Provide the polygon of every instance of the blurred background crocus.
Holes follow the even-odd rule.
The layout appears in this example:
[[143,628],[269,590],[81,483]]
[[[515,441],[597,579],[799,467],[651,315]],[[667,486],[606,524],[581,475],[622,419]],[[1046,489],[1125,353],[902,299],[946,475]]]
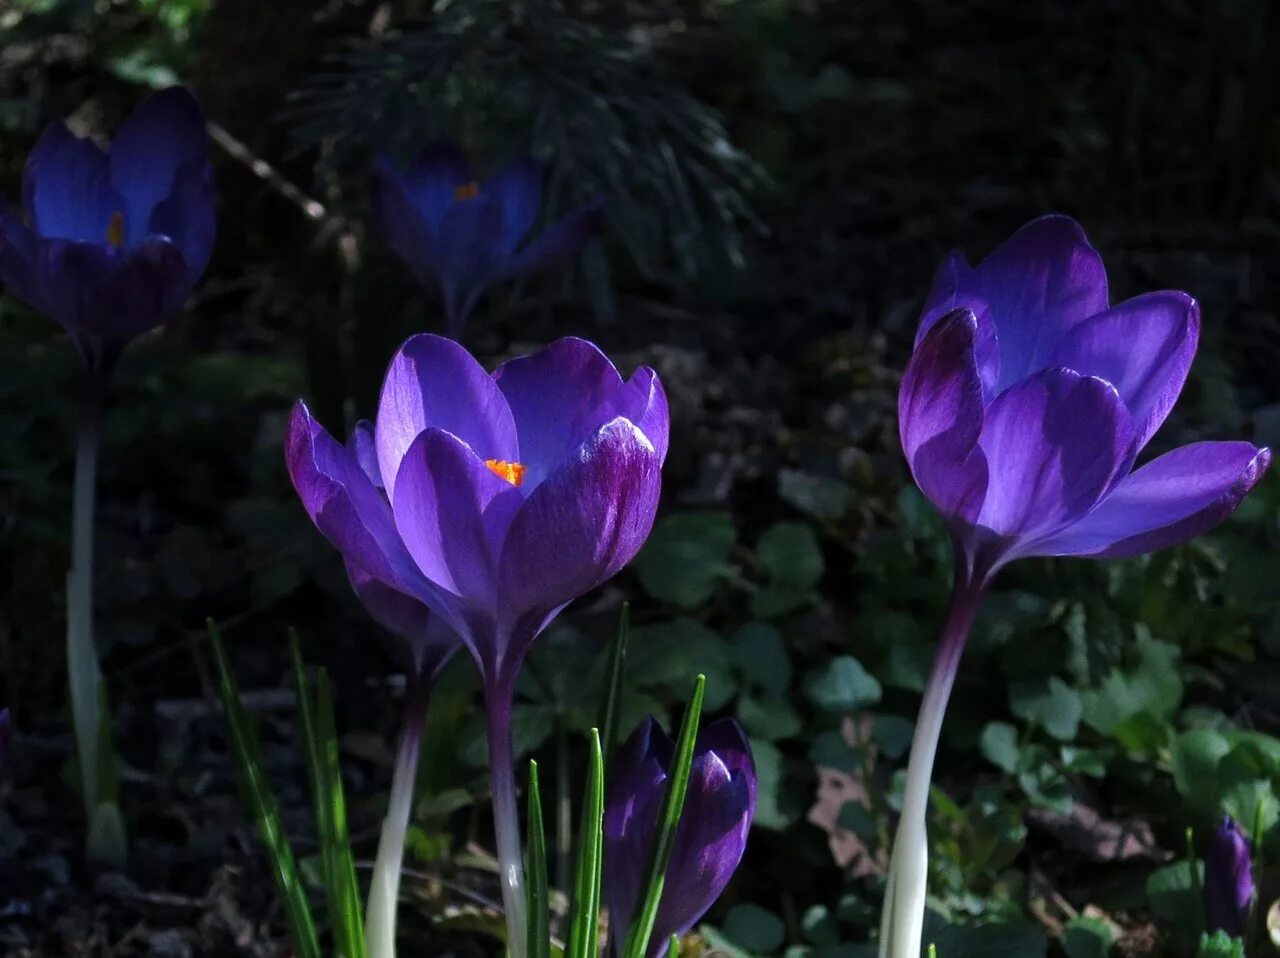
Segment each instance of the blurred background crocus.
[[0,283],[12,295],[62,324],[87,364],[77,449],[72,507],[72,552],[67,584],[67,667],[90,857],[120,866],[125,858],[124,824],[115,800],[112,735],[93,632],[93,530],[100,423],[108,380],[121,351],[133,338],[171,318],[181,308],[210,259],[215,233],[213,184],[203,112],[188,90],[176,86],[152,95],[122,122],[108,151],[72,133],[62,121],[44,130],[27,161],[23,184],[25,221],[0,204]]
[[543,168],[532,159],[516,159],[483,182],[475,178],[464,155],[453,143],[441,141],[426,146],[406,169],[401,169],[387,156],[377,158],[373,181],[374,218],[389,247],[407,263],[421,283],[441,290],[449,335],[460,339],[467,319],[486,289],[499,282],[528,275],[570,261],[604,222],[601,210],[596,204],[573,212],[531,237],[543,199]]
[[1054,214],[1026,225],[974,269],[956,252],[938,268],[898,397],[901,443],[917,485],[945,517],[955,544],[955,587],[915,730],[901,817],[890,868],[881,938],[881,956],[918,958],[925,902],[927,847],[925,825],[930,777],[945,708],[974,617],[994,573],[1014,559],[1033,556],[1127,557],[1179,544],[1211,529],[1234,510],[1267,470],[1271,452],[1247,442],[1199,442],[1177,448],[1135,469],[1135,460],[1170,412],[1185,382],[1197,345],[1201,319],[1195,299],[1183,292],[1153,291],[1112,306],[1102,259],[1074,220]]
[[581,339],[563,338],[537,353],[507,361],[491,375],[455,341],[425,333],[406,340],[393,358],[384,381],[375,426],[346,448],[333,439],[300,401],[290,419],[286,461],[299,496],[318,529],[342,552],[350,568],[430,608],[467,645],[480,669],[485,694],[495,823],[510,950],[519,958],[526,940],[523,877],[513,763],[512,712],[516,680],[530,645],[566,604],[610,578],[637,554],[653,525],[668,442],[668,407],[663,387],[652,369],[642,368],[626,381],[597,347]]
[[1224,931],[1232,937],[1244,937],[1255,892],[1250,842],[1233,818],[1224,816],[1210,843],[1205,856],[1203,889],[1206,926],[1209,932]]
[[175,86],[151,96],[122,122],[108,151],[88,139],[75,136],[62,121],[45,129],[28,159],[23,182],[24,219],[0,206],[0,281],[9,293],[63,325],[92,370],[109,367],[129,340],[171,318],[180,309],[210,260],[215,230],[214,192],[203,113],[189,91]]
[[[748,740],[740,726],[729,718],[707,724],[697,737],[688,788],[647,953],[652,958],[666,953],[671,935],[687,934],[722,893],[742,858],[755,808],[757,780]],[[609,910],[610,938],[614,955],[621,955],[647,883],[661,809],[674,752],[674,743],[654,718],[647,717],[634,731],[611,763],[609,792],[603,825],[604,851],[603,896]]]

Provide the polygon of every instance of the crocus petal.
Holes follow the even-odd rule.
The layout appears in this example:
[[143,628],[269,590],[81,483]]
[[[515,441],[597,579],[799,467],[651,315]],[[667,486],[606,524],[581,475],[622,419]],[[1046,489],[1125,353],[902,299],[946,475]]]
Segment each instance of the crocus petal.
[[35,232],[42,237],[106,244],[113,215],[123,211],[123,200],[111,186],[107,156],[94,142],[74,136],[62,122],[47,127],[28,158],[24,180],[24,199]]
[[448,431],[471,447],[481,460],[519,461],[515,424],[506,400],[492,378],[462,345],[443,337],[423,333],[407,340],[392,359],[381,391],[375,434],[381,476],[392,502],[399,465],[410,445],[428,426]]
[[472,181],[472,175],[465,157],[455,144],[447,141],[436,141],[425,146],[414,159],[407,170],[397,176],[410,200],[422,215],[432,235],[439,235],[445,213],[456,200],[456,189]]
[[203,274],[212,253],[215,235],[215,196],[213,186],[212,166],[202,155],[183,162],[175,175],[171,194],[157,204],[152,214],[147,232],[164,235],[174,242],[182,252],[193,281]]
[[980,443],[987,460],[990,478],[978,523],[1003,539],[1026,539],[1055,530],[1085,515],[1132,461],[1133,429],[1129,413],[1110,382],[1063,369],[1050,369],[1024,380],[1000,395],[987,410]]
[[165,237],[154,236],[125,251],[98,244],[55,240],[39,242],[39,252],[46,300],[56,318],[74,335],[108,341],[124,342],[169,319],[183,304],[192,286],[182,252]]
[[554,613],[576,597],[605,581],[634,557],[652,527],[660,493],[660,462],[652,443],[629,421],[619,417],[605,425],[531,494],[512,523],[501,557],[499,597],[515,643],[531,642]]
[[1226,518],[1264,475],[1270,463],[1270,451],[1245,442],[1202,442],[1181,447],[1155,459],[1123,479],[1091,513],[1034,549],[1037,555],[1073,555],[1106,558],[1133,556],[1185,542],[1205,532]]
[[373,217],[379,231],[392,250],[403,259],[423,285],[433,286],[439,283],[439,276],[434,254],[437,238],[426,215],[416,204],[389,158],[379,157],[374,168],[371,191]]
[[1249,912],[1256,893],[1252,862],[1252,852],[1250,842],[1235,821],[1225,815],[1222,823],[1211,839],[1205,855],[1203,892],[1206,924],[1211,932],[1221,930],[1233,937],[1242,937],[1247,933]]
[[513,253],[532,227],[537,217],[542,201],[542,182],[543,172],[541,166],[531,159],[524,158],[511,162],[484,184],[483,193],[494,195],[502,212],[502,225],[496,244],[497,250],[503,257]]
[[928,332],[938,323],[960,309],[971,311],[977,319],[973,347],[974,358],[982,385],[984,398],[989,401],[994,397],[998,382],[1000,362],[998,337],[991,311],[982,291],[973,280],[973,271],[960,251],[953,251],[939,264],[923,309],[915,340],[915,347],[919,348]]
[[400,592],[425,598],[428,587],[401,540],[390,507],[382,495],[373,485],[350,451],[336,441],[312,416],[303,402],[295,404],[289,423],[286,441],[286,463],[290,476],[304,507],[321,533],[340,551],[348,563]]
[[548,227],[537,237],[508,259],[502,269],[502,276],[509,277],[530,274],[562,264],[576,256],[590,238],[600,232],[604,223],[604,213],[600,206],[594,205],[576,211]]
[[987,482],[987,464],[977,445],[984,421],[983,389],[975,352],[985,321],[967,309],[958,309],[933,325],[914,351],[903,378],[899,396],[899,428],[902,445],[912,473],[922,492],[944,513],[972,523],[980,509]]
[[438,616],[431,613],[428,607],[416,598],[393,589],[351,562],[347,562],[346,567],[353,590],[370,615],[381,627],[400,639],[408,652],[416,675],[429,679],[435,676],[461,644],[457,634]]
[[[1108,308],[1108,290],[1104,265],[1078,223],[1066,216],[1050,215],[1026,224],[971,271],[956,269],[952,288],[944,282],[938,289],[950,307],[968,306],[981,316],[988,309],[999,345],[999,372],[996,393],[1048,366],[1049,355],[1058,341],[1077,324]],[[990,361],[983,357],[984,370]]]
[[360,420],[356,424],[347,445],[359,464],[374,486],[380,489],[384,488],[377,457],[375,434],[373,424],[367,420]]
[[437,266],[444,294],[446,311],[452,333],[457,333],[487,287],[499,277],[497,265],[500,261],[496,246],[502,227],[503,209],[495,196],[482,193],[475,197],[455,202],[445,211],[440,229],[440,242],[436,251]]
[[[429,427],[413,442],[403,458],[392,500],[396,525],[411,555],[426,578],[440,589],[487,609],[494,603],[498,559],[512,519],[524,501],[517,488],[491,470],[467,445],[449,432]],[[442,614],[457,615],[452,609],[443,609]]]
[[174,190],[179,170],[190,160],[204,160],[207,150],[207,137],[203,112],[191,93],[182,87],[172,87],[153,95],[137,107],[122,123],[112,143],[110,153],[110,173],[112,185],[124,200],[126,243],[137,243],[150,231],[151,217],[157,205],[168,198]]
[[748,738],[743,728],[734,719],[718,719],[703,727],[699,732],[698,741],[699,746],[714,752],[723,762],[731,774],[742,773],[748,782],[752,808],[754,808],[757,785],[757,776]]
[[527,496],[576,451],[605,423],[619,415],[632,421],[648,438],[663,460],[668,443],[668,414],[665,394],[653,370],[640,370],[626,384],[611,361],[595,345],[575,337],[565,337],[535,353],[510,360],[495,370],[493,377],[506,398],[515,421],[522,463],[527,467],[522,488]]
[[672,850],[672,855],[648,953],[653,958],[663,954],[670,937],[687,933],[706,912],[724,890],[742,858],[753,813],[752,788],[744,774],[732,775],[722,759],[714,752],[703,750],[699,741],[699,752],[691,768],[687,795]]
[[1199,306],[1191,296],[1181,292],[1164,291],[1146,294],[1126,301],[1075,326],[1050,352],[1050,365],[1067,367],[1112,382],[1131,413],[1136,429],[1138,446],[1142,447],[1162,423],[1175,402],[1186,379],[1197,346],[1200,323]]

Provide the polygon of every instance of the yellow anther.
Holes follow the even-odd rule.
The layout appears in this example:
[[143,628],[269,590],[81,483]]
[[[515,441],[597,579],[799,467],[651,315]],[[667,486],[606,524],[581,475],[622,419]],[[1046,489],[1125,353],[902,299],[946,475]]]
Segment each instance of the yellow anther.
[[111,216],[106,233],[107,242],[111,247],[118,248],[124,244],[125,237],[124,222],[124,215],[122,211],[115,211]]
[[512,462],[496,459],[490,459],[485,461],[486,466],[493,472],[514,486],[520,486],[523,481],[527,466],[517,462]]
[[473,199],[479,195],[480,189],[478,182],[473,180],[459,185],[454,188],[453,194],[455,201],[463,201]]

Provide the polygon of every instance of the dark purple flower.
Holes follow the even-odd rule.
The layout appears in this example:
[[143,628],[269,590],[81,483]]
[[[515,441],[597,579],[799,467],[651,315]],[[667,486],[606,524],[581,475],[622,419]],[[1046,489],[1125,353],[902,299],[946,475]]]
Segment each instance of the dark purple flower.
[[410,266],[421,283],[441,288],[450,332],[455,336],[485,290],[494,283],[547,268],[571,259],[600,226],[603,219],[598,205],[581,209],[556,222],[526,243],[542,204],[542,168],[530,159],[518,159],[481,184],[475,179],[464,156],[453,143],[439,142],[426,146],[407,170],[401,172],[387,156],[380,156],[375,166],[373,200],[375,217],[388,244]]
[[1220,826],[1214,835],[1206,854],[1204,873],[1204,902],[1206,923],[1210,932],[1222,930],[1234,937],[1244,937],[1250,909],[1256,891],[1252,871],[1250,843],[1231,816],[1224,816]]
[[13,295],[62,324],[90,364],[99,367],[132,338],[170,318],[180,308],[209,261],[214,237],[214,197],[203,113],[189,91],[177,86],[149,97],[121,125],[109,151],[72,134],[62,122],[47,127],[27,161],[23,189],[26,223],[0,204],[0,281]]
[[[537,353],[509,361],[489,375],[461,345],[436,335],[409,338],[392,360],[383,387],[375,426],[358,428],[350,446],[341,446],[314,420],[304,403],[297,404],[288,429],[287,464],[297,491],[316,525],[342,553],[367,604],[374,584],[430,608],[470,647],[487,681],[510,688],[530,642],[568,602],[611,577],[636,554],[653,524],[667,444],[668,416],[665,394],[654,371],[643,367],[626,382],[599,349],[581,339],[562,339]],[[374,615],[387,621],[405,613],[385,605]]]
[[[747,737],[735,721],[723,718],[705,726],[698,735],[688,788],[648,951],[655,958],[665,952],[671,935],[684,935],[702,917],[723,891],[743,855],[755,807],[757,779]],[[609,791],[603,826],[604,846],[603,892],[610,916],[610,933],[616,953],[620,955],[645,890],[667,778],[674,752],[674,742],[651,716],[641,722],[617,754],[609,771]]]
[[972,574],[982,578],[1013,559],[1026,556],[1124,557],[1184,542],[1204,532],[1229,515],[1269,467],[1270,451],[1245,442],[1202,442],[1180,447],[1134,469],[1135,459],[1170,411],[1185,381],[1196,348],[1200,323],[1198,304],[1184,292],[1153,292],[1110,306],[1104,266],[1077,223],[1060,215],[1031,221],[974,269],[956,252],[939,267],[899,395],[900,435],[912,472],[921,490],[946,516]]

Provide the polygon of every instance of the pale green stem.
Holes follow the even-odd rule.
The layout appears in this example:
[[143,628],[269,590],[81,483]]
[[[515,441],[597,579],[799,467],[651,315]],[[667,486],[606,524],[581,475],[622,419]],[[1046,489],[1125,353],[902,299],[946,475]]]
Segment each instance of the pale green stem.
[[515,785],[512,725],[514,702],[514,679],[499,678],[486,689],[486,702],[493,813],[500,872],[500,884],[507,929],[507,951],[509,958],[525,958],[527,939],[527,910],[523,876],[523,865],[518,804]]
[[985,579],[971,580],[958,571],[947,622],[944,626],[930,676],[926,686],[913,737],[902,808],[890,863],[879,949],[880,958],[919,958],[926,901],[928,870],[927,814],[931,777],[947,703],[952,689],[965,643],[986,588]]
[[395,765],[387,812],[380,835],[366,910],[366,942],[369,958],[394,958],[396,917],[401,874],[421,748],[421,739],[432,683],[427,677],[410,681],[406,691],[404,722]]
[[91,372],[76,451],[72,514],[72,555],[67,580],[67,662],[72,714],[87,819],[91,822],[98,797],[98,782],[101,674],[93,638],[92,603],[95,492],[101,413],[101,392]]

